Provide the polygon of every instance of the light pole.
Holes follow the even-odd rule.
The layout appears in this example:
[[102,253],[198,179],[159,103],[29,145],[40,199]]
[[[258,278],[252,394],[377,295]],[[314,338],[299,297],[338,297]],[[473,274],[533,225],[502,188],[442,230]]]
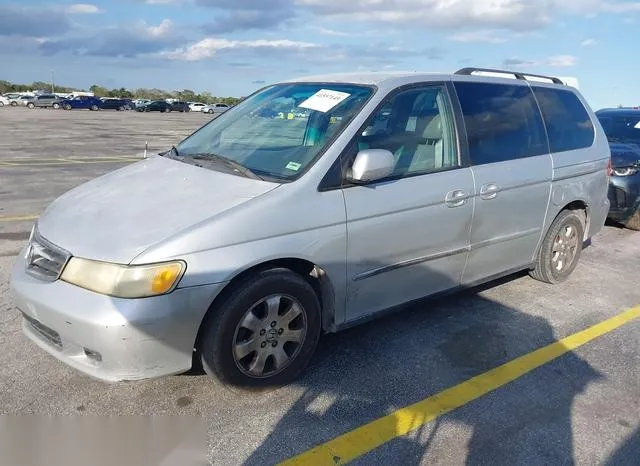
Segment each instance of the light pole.
[[51,90],[52,94],[55,93],[54,76],[54,71],[52,68],[51,73]]

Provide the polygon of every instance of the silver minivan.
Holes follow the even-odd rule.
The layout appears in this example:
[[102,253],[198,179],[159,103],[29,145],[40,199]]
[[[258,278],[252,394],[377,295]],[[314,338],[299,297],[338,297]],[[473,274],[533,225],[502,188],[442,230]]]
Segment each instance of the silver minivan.
[[416,300],[470,287],[524,269],[543,282],[562,283],[575,269],[584,243],[602,229],[608,210],[609,145],[600,124],[578,91],[556,79],[530,75],[465,68],[453,74],[390,73],[329,75],[285,82],[263,88],[167,151],[85,183],[55,200],[42,214],[12,271],[11,288],[16,306],[23,315],[24,332],[42,348],[78,370],[105,381],[135,380],[185,372],[196,364],[225,384],[247,387],[290,383],[310,361],[321,333],[345,329]]

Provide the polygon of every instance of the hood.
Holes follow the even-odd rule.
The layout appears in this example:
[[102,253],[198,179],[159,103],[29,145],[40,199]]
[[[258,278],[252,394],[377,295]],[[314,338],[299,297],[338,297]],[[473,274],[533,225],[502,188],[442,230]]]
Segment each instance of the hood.
[[128,263],[145,250],[167,238],[195,224],[206,220],[272,190],[279,185],[206,169],[158,156],[154,156],[88,182],[68,192],[54,201],[38,220],[39,231],[44,238],[68,251],[75,256],[111,262]]
[[611,152],[611,163],[613,168],[628,167],[636,163],[640,163],[640,146],[633,144],[627,144],[614,143],[610,144]]

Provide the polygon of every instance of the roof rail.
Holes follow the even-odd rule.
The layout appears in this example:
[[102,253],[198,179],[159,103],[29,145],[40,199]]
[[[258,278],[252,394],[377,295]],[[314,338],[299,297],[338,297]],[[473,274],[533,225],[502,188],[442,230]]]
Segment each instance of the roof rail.
[[527,76],[530,77],[547,79],[551,81],[556,84],[566,85],[561,79],[555,77],[526,73],[517,72],[505,70],[494,69],[486,68],[467,67],[459,70],[453,74],[460,75],[471,75],[475,72],[485,72],[503,74],[513,75],[516,79],[521,80],[527,81]]

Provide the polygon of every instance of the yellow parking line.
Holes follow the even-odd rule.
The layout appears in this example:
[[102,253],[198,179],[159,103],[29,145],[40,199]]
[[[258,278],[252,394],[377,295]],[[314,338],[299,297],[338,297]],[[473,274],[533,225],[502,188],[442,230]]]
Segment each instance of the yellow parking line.
[[569,352],[640,317],[640,306],[637,306],[614,317],[532,352],[416,403],[357,428],[281,463],[281,465],[305,465],[309,466],[345,464],[400,436],[404,436],[439,417],[471,402],[507,384]]
[[24,215],[22,216],[0,216],[0,222],[15,222],[28,221],[32,221],[38,218],[40,216],[36,215]]

